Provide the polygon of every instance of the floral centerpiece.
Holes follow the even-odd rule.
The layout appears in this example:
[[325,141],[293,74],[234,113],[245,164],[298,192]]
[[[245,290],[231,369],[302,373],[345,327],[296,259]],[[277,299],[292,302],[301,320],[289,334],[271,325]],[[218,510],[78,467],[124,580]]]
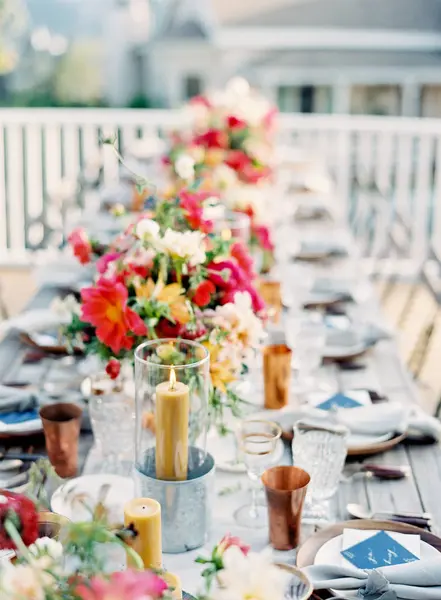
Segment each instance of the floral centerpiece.
[[[114,600],[155,600],[172,598],[172,591],[159,573],[144,570],[143,561],[127,542],[136,532],[123,530],[111,532],[103,521],[70,524],[65,527],[59,541],[38,537],[38,515],[34,503],[25,496],[2,491],[0,495],[0,551],[11,550],[15,553],[15,562],[4,559],[0,564],[0,600],[103,600],[110,597]],[[120,545],[130,557],[136,568],[118,572],[108,573],[102,553],[98,553],[98,546],[109,543]]]
[[235,393],[233,383],[238,380],[249,352],[257,347],[262,337],[262,319],[264,315],[264,304],[256,289],[253,262],[244,243],[233,239],[226,240],[212,232],[212,223],[204,217],[203,203],[208,195],[195,191],[184,190],[172,201],[163,201],[158,204],[154,213],[140,218],[106,248],[101,247],[88,238],[86,232],[77,230],[70,237],[75,255],[84,263],[96,259],[97,276],[94,285],[82,289],[80,304],[72,308],[72,319],[64,332],[71,343],[108,361],[108,373],[117,377],[119,361],[132,357],[134,348],[146,339],[167,338],[182,338],[199,341],[210,350],[212,387],[211,404],[213,416],[220,417],[225,404],[237,413],[240,400]]
[[236,78],[227,87],[225,91],[194,98],[189,105],[192,118],[190,132],[174,134],[170,149],[164,160],[171,176],[172,184],[169,194],[195,180],[199,181],[202,189],[214,192],[233,210],[245,212],[251,217],[252,246],[262,248],[264,255],[264,271],[271,267],[274,248],[267,222],[261,219],[255,208],[254,198],[258,195],[263,199],[271,193],[269,185],[273,176],[273,139],[276,110],[263,96],[250,89],[246,81]]

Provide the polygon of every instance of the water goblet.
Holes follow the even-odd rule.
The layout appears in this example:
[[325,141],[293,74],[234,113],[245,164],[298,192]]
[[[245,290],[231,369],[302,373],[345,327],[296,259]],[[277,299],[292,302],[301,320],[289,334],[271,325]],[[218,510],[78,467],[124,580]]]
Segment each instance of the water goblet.
[[320,388],[315,376],[321,366],[326,340],[326,330],[322,323],[318,323],[310,321],[300,323],[295,338],[292,342],[294,363],[297,370],[297,379],[295,389],[296,393],[304,393]]
[[329,521],[329,509],[328,502],[337,490],[347,454],[347,439],[350,431],[345,427],[339,425],[321,426],[305,421],[297,421],[294,426],[294,436],[292,444],[293,464],[307,472],[311,479],[307,492],[302,522],[316,524]]
[[251,492],[251,504],[243,506],[236,511],[235,518],[238,524],[245,527],[266,527],[268,522],[268,516],[266,507],[258,504],[258,495],[262,475],[269,467],[273,466],[276,460],[276,451],[282,431],[279,425],[271,421],[250,419],[243,421],[240,425],[238,433],[238,442],[240,457],[246,467],[248,476],[252,483]]

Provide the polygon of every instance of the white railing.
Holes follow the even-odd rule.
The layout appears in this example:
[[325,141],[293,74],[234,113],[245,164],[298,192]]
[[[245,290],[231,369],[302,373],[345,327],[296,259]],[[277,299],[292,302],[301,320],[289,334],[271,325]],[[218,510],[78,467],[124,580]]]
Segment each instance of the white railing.
[[[425,260],[431,246],[438,248],[441,237],[441,120],[374,117],[299,115],[281,114],[279,132],[281,143],[298,145],[310,150],[327,164],[336,183],[338,196],[347,200],[347,211],[358,234],[364,236],[366,243],[365,254],[377,254],[387,251],[390,233],[401,239],[401,244],[394,244],[402,255],[417,261]],[[89,158],[100,149],[100,139],[109,132],[118,131],[120,148],[128,147],[136,139],[154,134],[166,138],[170,131],[184,125],[182,112],[149,110],[77,109],[0,109],[0,259],[22,257],[34,248],[44,246],[48,191],[63,178],[76,179]],[[118,176],[117,159],[111,148],[103,147],[103,177],[105,182],[114,181]]]

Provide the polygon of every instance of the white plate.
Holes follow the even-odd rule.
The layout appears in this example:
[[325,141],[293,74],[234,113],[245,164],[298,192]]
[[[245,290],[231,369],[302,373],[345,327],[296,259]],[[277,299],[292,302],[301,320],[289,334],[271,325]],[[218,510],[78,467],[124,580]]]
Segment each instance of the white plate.
[[84,495],[86,504],[93,510],[98,500],[100,490],[103,485],[109,484],[110,488],[104,504],[108,511],[109,521],[113,524],[122,524],[124,519],[123,507],[125,503],[131,500],[135,494],[134,483],[131,478],[114,475],[97,474],[82,476],[71,480],[59,487],[52,496],[51,504],[52,510],[74,522],[91,521],[91,511],[87,510],[78,499],[78,495]]
[[4,435],[5,434],[9,435],[22,434],[30,432],[38,432],[43,430],[41,419],[37,418],[25,422],[13,424],[5,424],[0,421],[0,434]]
[[[211,431],[207,438],[207,450],[213,457],[215,461],[216,469],[222,471],[232,473],[246,473],[246,468],[243,462],[237,462],[237,457],[236,442],[234,433],[230,433],[225,436],[221,436],[215,431]],[[278,464],[282,458],[284,453],[284,446],[282,440],[278,440],[273,459],[274,465]]]
[[325,358],[336,359],[342,359],[363,353],[367,348],[366,342],[360,342],[350,346],[325,346],[323,354]]
[[[325,543],[318,551],[314,560],[314,565],[342,565],[342,557],[340,553],[342,549],[343,535],[341,534]],[[439,558],[439,552],[434,548],[425,542],[421,540],[420,555],[422,560]],[[344,596],[350,599],[358,597],[356,590],[344,590]],[[329,590],[336,596],[341,595],[341,591],[333,590]]]
[[[280,425],[283,431],[289,431],[297,420],[303,419],[307,418],[304,412],[288,409],[286,410],[268,410],[253,414],[253,418],[260,419],[272,420]],[[387,432],[389,433],[378,435],[352,434],[351,433],[348,439],[348,451],[357,451],[358,448],[374,445],[384,442],[392,438],[394,434],[393,432]],[[326,397],[330,397],[328,393]]]

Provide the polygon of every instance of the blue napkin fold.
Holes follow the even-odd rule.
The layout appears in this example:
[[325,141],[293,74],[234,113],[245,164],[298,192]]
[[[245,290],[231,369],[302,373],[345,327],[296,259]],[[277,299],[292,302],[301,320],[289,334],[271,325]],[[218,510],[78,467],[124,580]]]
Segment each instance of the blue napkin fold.
[[321,403],[315,407],[319,409],[328,411],[333,410],[339,408],[353,408],[358,407],[363,405],[354,399],[341,393],[337,393]]
[[18,424],[38,419],[39,415],[37,410],[33,409],[34,410],[17,411],[13,411],[9,413],[0,414],[0,420],[3,424],[8,425]]
[[420,559],[394,539],[385,531],[380,531],[374,535],[340,552],[342,556],[357,568],[362,569],[373,569],[412,562]]

